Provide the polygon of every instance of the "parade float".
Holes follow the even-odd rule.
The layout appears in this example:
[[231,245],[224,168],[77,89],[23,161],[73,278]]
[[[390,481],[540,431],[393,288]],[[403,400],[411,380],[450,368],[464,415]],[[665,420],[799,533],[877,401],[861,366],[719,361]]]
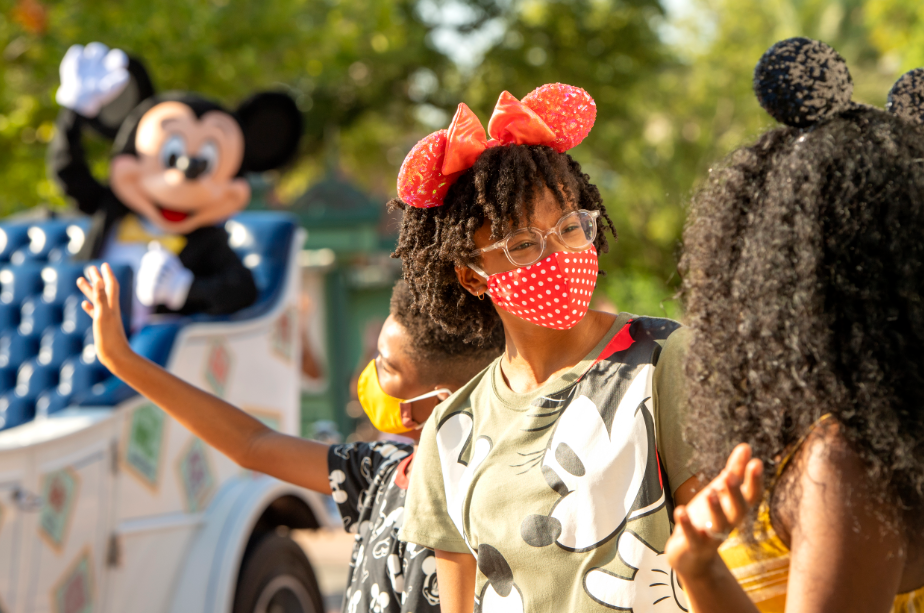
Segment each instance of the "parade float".
[[[83,312],[75,282],[88,263],[72,261],[86,239],[89,223],[86,217],[0,224],[0,585],[0,608],[3,612],[116,613],[323,611],[320,593],[308,558],[289,536],[289,530],[333,525],[320,495],[241,468],[205,444],[155,406],[109,374],[95,358],[90,318]],[[133,349],[184,379],[227,400],[284,433],[300,434],[300,338],[297,321],[301,273],[298,260],[305,234],[292,217],[272,212],[242,212],[226,223],[230,246],[253,275],[259,292],[255,304],[230,315],[157,315],[130,336]],[[114,267],[123,285],[131,288],[131,267]],[[131,295],[123,293],[123,313],[131,313]]]

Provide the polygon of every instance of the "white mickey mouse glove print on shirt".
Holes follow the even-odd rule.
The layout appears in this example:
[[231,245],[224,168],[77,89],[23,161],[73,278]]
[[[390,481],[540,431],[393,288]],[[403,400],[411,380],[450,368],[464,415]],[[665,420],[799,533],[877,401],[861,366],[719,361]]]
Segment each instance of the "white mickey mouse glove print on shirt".
[[658,553],[630,531],[625,531],[620,536],[618,544],[618,553],[621,560],[636,571],[632,578],[623,578],[599,568],[589,571],[584,578],[584,589],[594,600],[612,608],[632,611],[636,613],[680,611],[685,612],[689,611],[689,604],[676,576],[667,561],[666,556]]
[[86,46],[74,45],[69,48],[62,61],[59,69],[61,84],[56,93],[56,100],[62,107],[70,109],[85,117],[92,118],[96,117],[103,106],[114,100],[125,88],[129,82],[128,57],[124,52],[118,49],[110,49],[102,43],[94,42]]
[[164,305],[173,310],[179,310],[185,303],[194,278],[193,273],[184,267],[177,256],[154,243],[154,247],[142,257],[135,289],[137,298],[142,305],[149,307]]

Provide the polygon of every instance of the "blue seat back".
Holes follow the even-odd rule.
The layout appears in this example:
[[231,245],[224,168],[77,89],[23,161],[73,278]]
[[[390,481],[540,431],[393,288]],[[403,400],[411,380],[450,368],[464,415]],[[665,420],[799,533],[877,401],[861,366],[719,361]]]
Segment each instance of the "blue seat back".
[[[79,401],[81,394],[89,394],[92,387],[111,375],[96,359],[91,328],[92,320],[80,307],[83,297],[76,285],[76,279],[84,273],[85,265],[71,262],[43,263],[35,259],[23,259],[21,264],[15,264],[16,254],[27,250],[36,255],[27,245],[14,251],[10,262],[0,265],[0,357],[0,430],[25,423],[51,405],[44,399],[54,396],[58,402],[54,406],[59,409]],[[121,284],[131,288],[133,277],[131,269],[125,264],[113,266],[113,271]],[[119,296],[127,330],[131,320],[131,292]],[[55,253],[53,249],[44,249],[43,254]]]
[[21,265],[28,262],[55,263],[70,259],[82,247],[90,221],[84,217],[79,219],[53,220],[37,222],[20,222],[6,223],[0,226],[0,263],[6,264]]
[[[82,247],[89,225],[88,219],[0,223],[0,430],[32,420],[36,414],[50,414],[73,405],[113,406],[136,394],[112,375],[96,360],[92,335],[92,320],[81,308],[83,297],[75,284],[89,263],[72,262],[72,257]],[[293,217],[274,212],[245,212],[226,222],[230,245],[253,274],[260,296],[255,304],[229,316],[216,317],[200,315],[148,326],[132,335],[131,344],[137,352],[165,366],[177,334],[189,322],[234,321],[257,317],[272,309],[284,291],[291,250],[298,226]],[[122,288],[132,288],[132,271],[125,265],[113,265]],[[121,299],[126,328],[130,325],[131,291],[122,290]]]

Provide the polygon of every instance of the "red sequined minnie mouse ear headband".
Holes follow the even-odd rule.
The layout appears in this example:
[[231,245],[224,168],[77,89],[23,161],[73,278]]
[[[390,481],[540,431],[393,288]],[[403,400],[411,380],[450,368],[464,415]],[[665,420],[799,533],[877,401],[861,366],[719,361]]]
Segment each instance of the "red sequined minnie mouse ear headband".
[[547,145],[561,153],[578,145],[590,131],[596,118],[596,105],[588,93],[580,88],[557,83],[540,86],[520,101],[505,90],[500,96],[488,125],[489,141],[482,125],[468,106],[461,102],[449,128],[434,132],[418,142],[405,158],[398,175],[398,195],[407,205],[419,208],[429,208],[441,205],[449,188],[464,171],[472,167],[482,152],[491,147],[513,144],[524,145]]

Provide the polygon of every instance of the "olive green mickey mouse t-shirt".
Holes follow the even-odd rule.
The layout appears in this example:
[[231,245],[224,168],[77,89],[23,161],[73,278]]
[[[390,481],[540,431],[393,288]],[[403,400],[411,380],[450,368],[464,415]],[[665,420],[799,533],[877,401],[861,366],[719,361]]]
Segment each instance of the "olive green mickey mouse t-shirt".
[[517,394],[507,387],[498,360],[437,408],[426,424],[414,464],[401,539],[444,551],[472,553],[477,557],[476,612],[601,612],[615,609],[658,612],[687,611],[687,601],[662,552],[671,530],[671,492],[694,474],[688,465],[692,451],[681,435],[682,365],[685,343],[677,322],[621,314],[596,348],[570,371],[528,394]]

